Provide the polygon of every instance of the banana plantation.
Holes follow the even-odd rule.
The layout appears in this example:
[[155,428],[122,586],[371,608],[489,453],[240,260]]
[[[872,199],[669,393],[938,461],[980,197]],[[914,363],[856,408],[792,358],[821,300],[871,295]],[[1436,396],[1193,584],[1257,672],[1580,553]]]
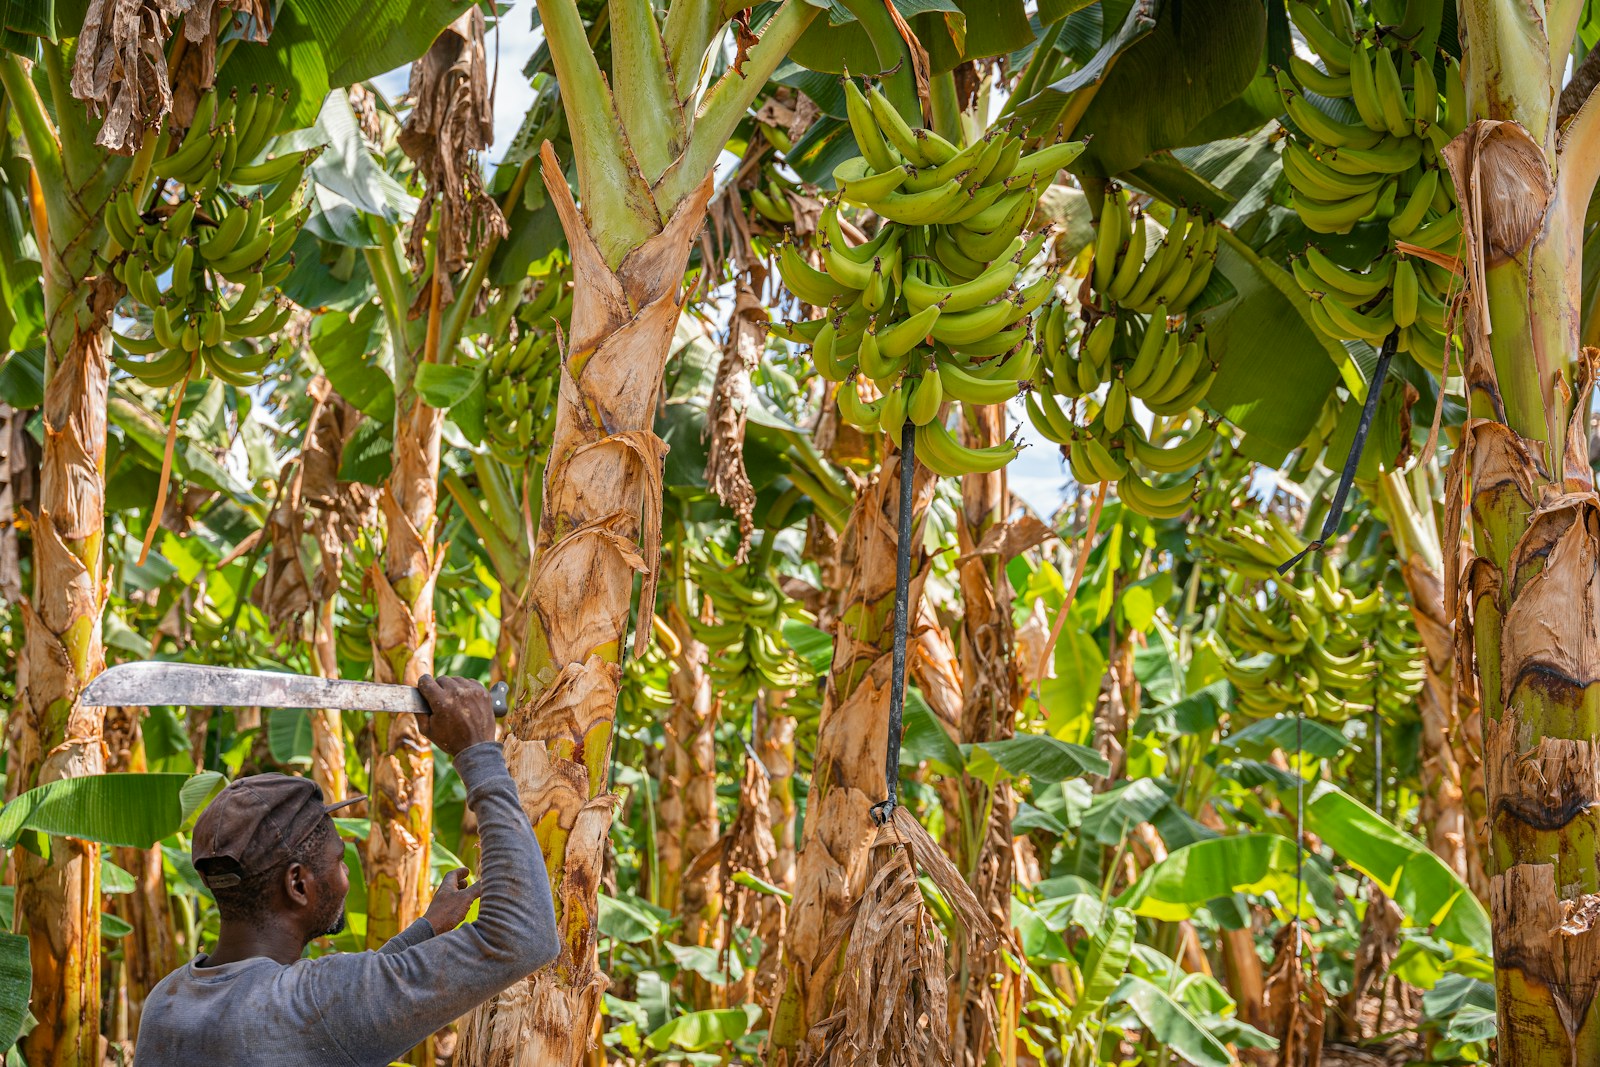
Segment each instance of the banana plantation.
[[[285,975],[343,956],[395,959],[504,840],[473,770],[497,749],[542,860],[558,953],[405,1053],[403,1063],[468,1067],[761,1064],[770,1067],[1399,1067],[1418,1064],[1600,1065],[1600,508],[1600,419],[1591,395],[1600,359],[1600,4],[1590,0],[518,0],[0,0],[0,846],[0,1044],[7,1067],[197,1064],[135,1047],[177,972],[200,974],[238,928],[239,893],[201,861],[206,814],[256,774],[304,778],[334,811],[344,918],[280,961]],[[456,761],[424,698],[435,674],[496,686],[499,743]],[[328,1064],[390,1064],[344,1045],[331,1015]],[[472,922],[438,942],[494,928],[490,874]],[[237,1063],[312,1063],[255,1047]]]

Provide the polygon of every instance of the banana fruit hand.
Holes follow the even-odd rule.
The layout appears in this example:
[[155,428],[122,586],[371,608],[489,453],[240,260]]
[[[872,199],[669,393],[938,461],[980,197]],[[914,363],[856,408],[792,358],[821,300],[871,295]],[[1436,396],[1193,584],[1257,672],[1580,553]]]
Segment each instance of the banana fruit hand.
[[[842,162],[833,170],[838,197],[824,207],[812,248],[786,242],[777,253],[778,270],[790,294],[821,311],[820,319],[783,325],[772,332],[790,341],[809,343],[818,374],[840,384],[836,397],[842,419],[866,433],[896,435],[906,419],[916,426],[920,454],[928,468],[947,476],[997,469],[1017,453],[1012,444],[969,450],[945,427],[947,403],[1000,404],[1016,396],[1042,372],[1038,323],[1060,303],[1053,299],[1060,273],[1040,269],[1039,256],[1052,246],[1052,228],[1030,230],[1041,190],[1084,149],[1081,142],[1059,143],[1024,153],[1022,140],[1001,127],[962,147],[907,123],[881,93],[844,79],[848,119],[862,155]],[[866,240],[851,240],[839,215],[847,205],[872,211],[880,223]]]
[[[169,125],[158,142],[151,173],[174,184],[177,199],[148,202],[149,189],[127,185],[117,191],[104,208],[106,266],[136,306],[129,317],[147,324],[147,333],[117,336],[124,369],[148,385],[165,389],[191,376],[209,374],[234,387],[253,386],[287,350],[269,340],[286,326],[295,310],[278,289],[294,266],[290,250],[311,210],[301,204],[304,176],[322,148],[273,155],[267,152],[291,97],[270,86],[220,97],[213,91],[202,97],[190,127],[181,136]],[[241,198],[223,185],[258,187],[252,195]]]
[[[1427,314],[1445,294],[1421,288],[1422,268],[1405,265],[1394,246],[1399,242],[1458,252],[1461,219],[1439,151],[1466,123],[1467,102],[1458,62],[1447,54],[1414,55],[1407,35],[1358,29],[1343,0],[1330,0],[1330,8],[1345,10],[1326,22],[1310,4],[1295,0],[1290,14],[1318,55],[1320,66],[1301,59],[1274,74],[1297,134],[1287,135],[1281,157],[1297,214],[1312,234],[1343,234],[1364,223],[1385,224],[1388,243],[1369,264],[1335,263],[1313,244],[1290,267],[1310,299],[1306,314],[1317,328],[1335,340],[1361,340],[1376,345],[1398,329],[1400,349],[1437,376],[1449,361],[1440,315]],[[1307,94],[1349,102],[1360,123],[1346,124],[1334,118]]]

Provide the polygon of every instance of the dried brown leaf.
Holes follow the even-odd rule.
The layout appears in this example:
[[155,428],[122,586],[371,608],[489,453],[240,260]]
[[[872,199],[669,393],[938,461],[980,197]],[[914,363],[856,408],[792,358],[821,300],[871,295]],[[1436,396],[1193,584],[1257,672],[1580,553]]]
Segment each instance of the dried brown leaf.
[[454,296],[448,276],[466,267],[490,240],[506,236],[507,224],[498,203],[485,191],[475,154],[493,144],[493,117],[485,51],[485,23],[481,10],[473,5],[437,37],[427,53],[412,66],[409,94],[414,104],[399,134],[399,146],[416,164],[426,189],[411,228],[407,254],[419,276],[426,270],[430,224],[435,211],[440,216],[435,239],[442,302],[449,303]]

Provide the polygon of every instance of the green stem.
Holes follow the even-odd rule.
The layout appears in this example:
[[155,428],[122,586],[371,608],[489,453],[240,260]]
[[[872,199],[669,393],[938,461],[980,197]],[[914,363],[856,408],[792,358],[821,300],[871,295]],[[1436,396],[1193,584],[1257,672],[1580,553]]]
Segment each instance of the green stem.
[[49,214],[53,216],[66,212],[65,194],[66,186],[61,155],[61,145],[54,126],[36,89],[17,56],[9,52],[0,51],[0,84],[17,116],[19,125],[41,185]]
[[954,144],[960,145],[965,143],[966,137],[963,127],[953,72],[945,72],[931,77],[929,90],[933,130]]
[[523,525],[522,512],[516,496],[516,490],[509,480],[507,468],[487,455],[477,454],[472,459],[491,519],[500,530],[520,530]]
[[67,179],[75,189],[90,184],[110,154],[95,144],[82,104],[70,92],[70,79],[65,67],[61,48],[41,41],[41,64],[45,70],[52,98],[52,112],[55,118],[63,166]]
[[646,181],[653,181],[665,172],[675,158],[686,130],[685,118],[667,66],[666,53],[650,0],[610,0],[613,88],[618,114]]
[[[455,298],[446,310],[440,341],[441,352],[453,352],[463,333],[472,308],[476,303],[478,293],[487,277],[491,262],[501,240],[497,234],[487,241],[470,268],[466,277],[457,287]],[[504,196],[501,207],[507,218],[520,199],[535,167],[537,155],[524,162]],[[514,298],[502,302],[514,310],[517,302]]]
[[680,100],[689,98],[700,76],[702,62],[710,45],[725,21],[721,0],[674,0],[668,7],[662,35],[667,56],[672,68],[676,95]]
[[491,560],[503,588],[508,578],[518,575],[522,567],[518,553],[485,512],[463,478],[457,472],[448,472],[443,477],[444,487],[457,504],[465,519],[479,538]]
[[805,0],[784,0],[783,5],[764,26],[759,41],[748,50],[742,74],[731,69],[707,92],[699,108],[684,154],[664,174],[656,190],[656,204],[666,217],[709,176],[732,133],[752,102],[762,93],[770,77],[795,43],[821,10]]
[[538,7],[562,98],[579,173],[579,182],[588,224],[609,265],[615,268],[626,255],[660,231],[661,220],[622,131],[611,92],[595,58],[576,0],[538,0]]

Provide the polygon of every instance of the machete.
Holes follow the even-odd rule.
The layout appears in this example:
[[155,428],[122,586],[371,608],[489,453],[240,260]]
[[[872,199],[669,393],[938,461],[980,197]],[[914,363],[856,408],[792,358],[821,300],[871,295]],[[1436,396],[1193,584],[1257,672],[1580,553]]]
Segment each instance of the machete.
[[[83,689],[81,699],[86,706],[215,706],[349,710],[424,715],[431,712],[419,689],[406,685],[332,679],[288,673],[171,662],[148,661],[119,664],[104,670]],[[508,686],[500,681],[489,690],[496,717],[506,715]]]

